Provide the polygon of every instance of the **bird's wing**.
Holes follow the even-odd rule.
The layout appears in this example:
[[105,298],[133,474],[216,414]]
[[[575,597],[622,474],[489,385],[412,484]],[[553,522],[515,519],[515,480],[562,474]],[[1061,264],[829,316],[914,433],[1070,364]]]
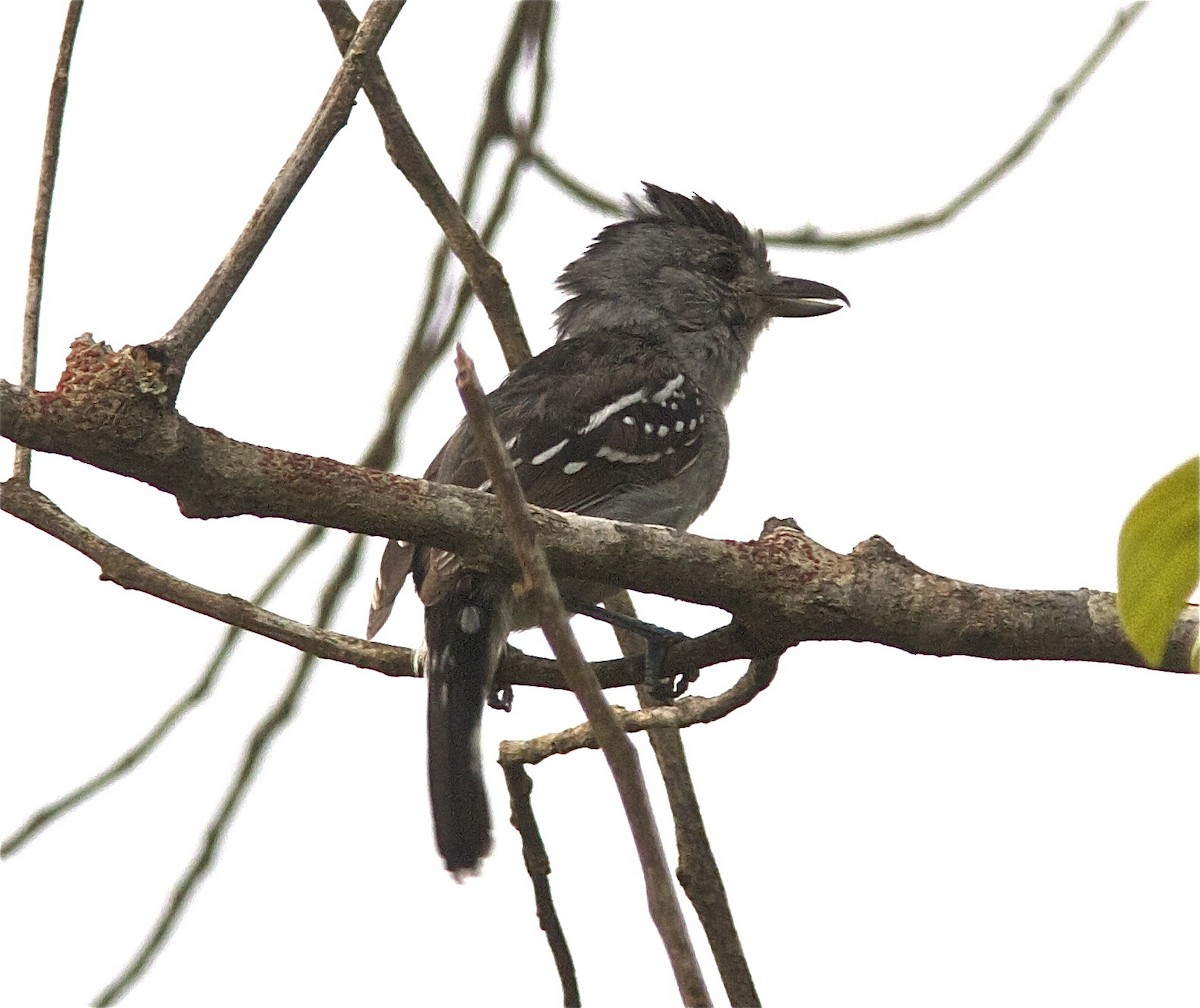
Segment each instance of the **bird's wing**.
[[[610,357],[602,339],[578,338],[558,343],[520,368],[489,396],[498,429],[528,501],[539,506],[588,514],[603,514],[605,503],[633,489],[671,480],[696,462],[704,441],[706,404],[703,393],[668,357],[648,351],[645,355]],[[434,480],[486,490],[491,486],[469,427],[463,423],[440,454]]]
[[[668,358],[636,340],[623,340],[624,354],[612,353],[613,341],[600,335],[560,341],[513,372],[488,398],[497,426],[528,501],[557,510],[604,515],[608,503],[636,489],[672,480],[695,463],[705,442],[706,404],[702,391]],[[411,568],[425,604],[441,595],[456,569],[452,554],[437,549],[414,551],[411,544],[390,543],[385,551],[368,621],[368,637],[381,628]],[[492,487],[469,425],[464,421],[430,464],[425,479],[487,491]],[[426,584],[426,573],[437,574]]]

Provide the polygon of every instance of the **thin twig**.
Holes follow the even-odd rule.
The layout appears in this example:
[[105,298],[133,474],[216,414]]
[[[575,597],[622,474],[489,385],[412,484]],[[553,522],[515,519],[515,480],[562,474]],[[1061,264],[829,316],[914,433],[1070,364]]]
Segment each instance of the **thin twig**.
[[[68,88],[70,64],[82,10],[82,0],[71,0],[68,6],[49,98],[31,240],[31,247],[24,315],[20,380],[22,387],[33,389],[36,385],[36,371],[40,317],[51,206],[56,179],[63,120]],[[31,451],[23,446],[16,446],[13,476],[25,484],[29,483],[31,472]]]
[[[488,315],[510,367],[514,367],[529,356],[528,343],[500,263],[487,251],[433,165],[407,119],[377,57],[372,54],[363,61],[362,84],[383,130],[387,151],[393,162],[424,201],[462,265],[475,293]],[[346,54],[358,24],[348,5],[340,0],[325,0],[321,6],[341,51]]]
[[[827,232],[812,224],[784,232],[769,232],[765,235],[767,243],[782,247],[811,247],[847,250],[907,237],[940,227],[954,218],[993,187],[1029,154],[1146,7],[1146,0],[1140,0],[1117,12],[1108,30],[1068,81],[1052,93],[1046,107],[1004,154],[977,178],[938,209],[877,228],[843,233]],[[606,196],[568,173],[540,148],[530,150],[530,160],[547,179],[582,203],[608,215],[618,216],[625,210],[621,203]]]
[[[682,729],[695,724],[711,723],[746,705],[768,686],[773,679],[774,671],[769,659],[757,659],[734,685],[720,694],[710,697],[701,696],[680,698],[673,706],[648,708],[632,711],[616,706],[610,707],[623,732],[632,733],[659,727]],[[598,749],[600,745],[590,723],[586,722],[571,728],[521,741],[505,741],[501,743],[500,763],[515,762],[533,765],[553,756],[566,754],[581,749]]]
[[532,781],[524,766],[515,762],[504,762],[502,765],[510,797],[511,814],[510,821],[520,834],[524,862],[534,890],[536,912],[556,965],[563,991],[563,1005],[578,1006],[581,1002],[573,960],[554,903],[549,881],[550,862],[534,813],[531,799]]
[[238,596],[210,591],[165,572],[92,533],[56,506],[49,498],[14,481],[3,485],[4,493],[0,508],[81,552],[100,566],[102,580],[110,581],[126,589],[137,590],[229,625],[245,629],[315,656],[392,674],[408,659],[409,650],[368,642],[357,637],[316,628],[271,612]]
[[[197,853],[176,884],[156,924],[131,962],[93,1002],[98,1006],[112,1005],[137,981],[164,946],[190,901],[194,892],[215,861],[219,848],[251,785],[271,743],[291,721],[317,662],[311,654],[299,656],[288,684],[279,698],[251,733],[243,750],[242,758],[220,805],[207,827]],[[346,587],[352,579],[363,549],[363,540],[356,538],[345,552],[337,568],[329,577],[318,601],[314,622],[318,627],[326,627],[336,611]]]
[[521,487],[495,426],[487,400],[475,374],[473,363],[460,346],[457,354],[458,387],[504,519],[531,600],[547,640],[558,659],[563,676],[575,691],[608,761],[632,831],[645,877],[650,913],[664,943],[683,1002],[690,1005],[711,1004],[698,963],[688,935],[650,805],[636,750],[621,728],[584,657],[571,628],[544,554],[540,549]]
[[185,872],[177,882],[154,927],[130,963],[97,997],[92,1004],[98,1008],[116,1003],[143,974],[164,946],[200,882],[213,865],[220,845],[272,741],[291,719],[299,698],[307,684],[315,659],[309,655],[302,655],[289,683],[277,702],[255,728],[244,749],[242,759],[220,806],[206,830],[199,849]]
[[[149,731],[108,767],[64,796],[38,810],[17,830],[0,845],[0,857],[11,857],[46,827],[139,765],[187,713],[200,704],[211,692],[221,671],[240,639],[241,627],[229,626],[201,674],[187,692],[178,698]],[[252,601],[257,604],[264,604],[284,582],[312,547],[311,543],[319,542],[328,530],[312,527],[297,543],[259,588]]]
[[[454,295],[454,308],[448,320],[431,336],[437,305],[444,302],[450,282],[446,268],[448,247],[443,240],[430,268],[424,299],[378,430],[359,460],[362,465],[377,469],[390,469],[397,455],[402,418],[425,375],[458,334],[471,299],[468,285],[459,282]],[[141,739],[104,770],[59,799],[37,811],[0,846],[0,856],[10,856],[50,824],[138,766],[182,718],[208,696],[241,636],[242,626],[229,626],[208,664],[189,690],[177,699]],[[327,528],[310,525],[264,581],[250,601],[253,606],[264,606],[288,577],[327,535]],[[512,90],[521,40],[526,36],[523,9],[517,9],[489,87],[490,103],[499,103]],[[485,166],[490,142],[504,139],[493,134],[485,118],[478,128],[465,171],[460,204],[467,208],[472,202]],[[490,242],[510,212],[521,161],[513,156],[480,232],[485,245]],[[515,685],[562,687],[552,662],[514,656],[507,673]],[[638,673],[621,668],[619,662],[610,664],[606,686],[633,682]],[[411,651],[400,647],[389,650],[395,655],[392,671],[411,674]],[[544,25],[532,44],[538,47],[538,66],[544,66],[549,38],[548,25]],[[17,500],[8,484],[0,498],[5,504]],[[541,117],[536,113],[530,116],[531,126],[540,129]],[[322,636],[321,628],[304,627],[303,632]],[[301,638],[290,642],[305,649]],[[126,554],[126,564],[135,559]]]
[[[690,770],[680,727],[660,727],[647,728],[647,735],[662,777],[674,823],[678,862],[676,877],[697,913],[731,1004],[753,1008],[761,1004],[737,930],[716,858],[711,846]],[[751,682],[765,686],[774,676],[778,663],[778,657],[771,659],[753,659],[749,673]],[[646,653],[646,640],[619,628],[614,628],[623,653],[628,657]],[[606,607],[633,616],[637,616],[629,592],[620,592],[605,603]],[[670,707],[675,702],[659,700],[642,684],[637,685],[637,695],[642,708]]]
[[368,59],[375,55],[403,6],[404,0],[373,0],[325,96],[290,157],[271,184],[261,202],[229,252],[187,310],[164,337],[153,344],[161,353],[166,363],[163,372],[172,402],[177,395],[188,360],[202,342],[249,272],[295,198],[332,141],[347,121]]

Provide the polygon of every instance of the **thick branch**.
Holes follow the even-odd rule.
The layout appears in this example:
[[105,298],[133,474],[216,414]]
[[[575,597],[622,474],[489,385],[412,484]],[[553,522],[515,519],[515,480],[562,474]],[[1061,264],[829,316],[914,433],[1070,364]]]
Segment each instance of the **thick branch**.
[[[577,576],[726,609],[745,629],[740,656],[777,652],[803,640],[867,640],[922,654],[956,654],[1003,659],[1079,660],[1143,666],[1119,627],[1113,594],[1093,591],[1014,591],[961,582],[924,571],[897,554],[884,540],[873,537],[845,556],[826,549],[795,528],[778,527],[755,542],[713,540],[676,531],[532,508],[531,514],[553,570],[561,576]],[[251,445],[191,424],[138,387],[155,366],[138,347],[117,352],[85,339],[77,340],[57,391],[36,393],[0,381],[0,435],[31,448],[66,455],[113,472],[137,478],[174,495],[188,517],[223,517],[250,513],[385,537],[410,539],[453,550],[471,565],[516,575],[517,569],[496,501],[489,494],[402,477],[330,460]],[[1188,672],[1188,652],[1197,630],[1194,608],[1176,626],[1161,669]]]

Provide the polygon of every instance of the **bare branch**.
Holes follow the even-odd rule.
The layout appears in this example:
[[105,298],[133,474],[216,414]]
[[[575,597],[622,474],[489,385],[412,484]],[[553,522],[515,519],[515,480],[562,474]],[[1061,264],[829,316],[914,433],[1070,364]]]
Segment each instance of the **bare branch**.
[[315,660],[311,655],[301,655],[288,685],[275,704],[260,721],[246,743],[241,761],[218,810],[206,830],[197,853],[173,889],[155,925],[129,964],[97,997],[93,1003],[98,1008],[115,1004],[143,974],[166,943],[200,883],[215,862],[219,847],[272,741],[291,720],[297,703],[308,682]]
[[[632,712],[615,705],[610,707],[624,732],[631,733],[660,728],[680,729],[718,720],[749,703],[773,681],[777,664],[776,658],[753,659],[747,672],[729,689],[715,696],[689,696],[678,699],[673,706],[646,708]],[[500,763],[517,762],[528,765],[534,765],[552,756],[561,755],[581,749],[595,749],[600,747],[590,724],[584,724],[524,741],[503,741],[500,745]]]
[[[200,704],[210,693],[224,665],[240,638],[241,628],[230,626],[201,674],[189,690],[171,705],[144,736],[106,768],[65,795],[34,812],[26,822],[0,845],[0,858],[12,856],[45,828],[61,817],[137,767],[189,711]],[[312,526],[301,538],[264,582],[254,597],[254,603],[262,604],[270,597],[317,541],[325,534],[326,530]]]
[[458,352],[458,387],[504,519],[528,593],[543,633],[558,659],[561,672],[577,696],[609,764],[631,828],[644,874],[650,913],[666,949],[683,1002],[689,1005],[712,1004],[681,913],[635,749],[619,726],[575,638],[544,553],[540,549],[524,495],[510,459],[503,446],[484,393],[475,374],[473,363],[460,346]]
[[517,762],[502,763],[510,798],[511,814],[510,821],[521,837],[523,859],[534,890],[536,912],[556,965],[563,991],[563,1005],[568,1006],[579,1006],[581,1002],[573,960],[554,904],[549,881],[550,862],[534,813],[531,799],[532,781],[524,766]]
[[[731,1005],[752,1008],[761,1004],[737,930],[716,859],[710,843],[686,755],[681,728],[657,726],[647,728],[647,735],[663,780],[674,824],[678,861],[676,877],[695,910],[703,928]],[[623,653],[627,657],[644,654],[646,646],[645,640],[618,627],[615,631]],[[753,681],[766,685],[773,678],[779,659],[752,659]],[[657,700],[643,684],[637,684],[637,697],[642,708],[671,707],[676,701]],[[629,592],[622,592],[605,603],[607,607],[631,616],[636,615]]]
[[[838,233],[825,231],[811,224],[785,232],[768,232],[765,236],[768,243],[782,247],[813,247],[846,250],[911,236],[945,225],[993,187],[1029,154],[1146,7],[1145,0],[1140,0],[1118,11],[1111,26],[1068,81],[1053,92],[1044,110],[1001,157],[972,182],[938,209],[887,225],[862,231]],[[530,149],[530,160],[550,181],[582,203],[610,216],[619,216],[624,210],[623,204],[606,196],[568,173],[540,147]]]
[[[108,767],[67,794],[40,809],[0,846],[0,857],[12,855],[47,826],[136,767],[192,708],[200,704],[209,694],[245,629],[272,628],[279,617],[257,609],[271,599],[278,587],[325,536],[327,529],[310,525],[262,583],[250,603],[231,601],[245,607],[241,624],[228,626],[217,648],[197,680],[142,737]],[[363,465],[384,469],[394,462],[402,419],[421,380],[459,332],[469,301],[469,291],[465,283],[458,286],[451,315],[434,333],[435,307],[445,301],[450,282],[446,268],[446,245],[443,241],[431,264],[426,292],[377,433],[360,458]],[[514,82],[518,56],[529,35],[525,4],[516,11],[489,85],[489,111],[478,129],[465,171],[461,205],[470,205],[483,171],[490,143],[503,139],[492,130],[493,107],[503,108]],[[562,688],[553,663],[512,653],[505,670],[513,684]],[[480,233],[486,245],[509,214],[521,160],[514,152]],[[343,639],[369,668],[379,656],[379,671],[412,674],[411,653],[407,648],[386,649],[378,655],[361,650],[362,640],[349,637]],[[548,23],[542,23],[536,38],[538,74],[529,122],[531,129],[540,129],[541,119],[537,95],[544,86],[548,56]],[[298,624],[290,624],[291,644],[314,654],[307,641],[328,642],[342,637]],[[607,663],[605,685],[621,685],[635,681],[639,673],[617,662]],[[139,582],[155,583],[149,572],[121,581],[128,588],[140,587]],[[194,607],[196,611],[224,620],[221,608]],[[125,569],[143,563],[126,553],[121,563]],[[168,585],[172,601],[178,601],[169,582],[157,582]],[[63,541],[76,546],[70,537],[58,536]],[[226,596],[215,596],[221,602],[229,601]]]
[[[531,515],[554,571],[725,609],[742,625],[751,645],[742,655],[779,652],[802,640],[866,640],[921,654],[958,654],[992,658],[1093,661],[1142,667],[1145,663],[1123,637],[1111,593],[1088,591],[1015,591],[961,582],[921,570],[876,537],[846,555],[836,554],[794,529],[778,528],[753,543],[722,541],[664,529],[532,508]],[[470,565],[516,576],[517,566],[495,498],[489,494],[407,478],[324,459],[246,444],[191,424],[138,388],[148,364],[137,348],[117,352],[83,338],[76,341],[58,390],[40,394],[0,381],[0,435],[38,450],[65,454],[107,470],[137,478],[174,495],[190,518],[252,514],[425,543],[455,552]],[[1189,649],[1197,631],[1194,608],[1178,622],[1160,669],[1189,672]]]
[[[368,55],[363,62],[362,85],[379,119],[389,157],[424,201],[464,268],[473,289],[491,321],[510,368],[514,367],[530,357],[528,343],[500,263],[487,251],[433,165],[410,125],[376,55]],[[342,52],[346,55],[358,23],[348,5],[340,0],[326,0],[321,6]],[[550,5],[536,4],[530,9],[548,11]]]
[[169,400],[173,401],[179,390],[186,365],[249,272],[284,215],[332,141],[348,119],[367,61],[375,55],[403,6],[405,0],[373,0],[321,104],[290,157],[271,184],[260,204],[225,258],[188,309],[165,336],[153,344],[152,356],[163,361],[162,375]]
[[[71,0],[68,6],[49,99],[32,233],[24,316],[20,380],[22,386],[31,389],[36,388],[36,369],[39,329],[50,212],[56,177],[71,58],[82,10],[82,0]],[[28,484],[31,471],[31,451],[18,445],[14,460],[14,477]]]
[[0,508],[81,552],[101,568],[100,579],[113,582],[124,588],[141,591],[190,610],[290,646],[308,654],[394,675],[409,675],[410,650],[371,642],[352,636],[308,626],[269,611],[236,596],[210,591],[168,574],[112,544],[80,525],[43,495],[12,480],[4,485]]

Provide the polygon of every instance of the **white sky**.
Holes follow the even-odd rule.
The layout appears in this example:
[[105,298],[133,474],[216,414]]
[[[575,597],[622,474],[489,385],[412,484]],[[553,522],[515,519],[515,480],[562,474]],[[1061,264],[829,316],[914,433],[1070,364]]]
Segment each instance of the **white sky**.
[[[792,515],[815,538],[840,551],[877,532],[923,568],[966,580],[1022,588],[1114,588],[1114,545],[1122,517],[1148,484],[1195,451],[1196,5],[1155,3],[1025,164],[947,229],[850,254],[777,251],[778,271],[835,284],[855,307],[820,321],[781,321],[764,337],[730,417],[734,456],[724,492],[696,532],[750,539],[768,515]],[[774,686],[745,711],[686,735],[700,796],[760,994],[768,1005],[1194,1005],[1198,1002],[1200,680],[1127,668],[914,657],[872,645],[823,644],[790,651]],[[669,5],[573,5],[560,10],[545,147],[570,170],[611,195],[652,182],[716,199],[756,227],[866,228],[936,207],[1007,148],[1105,31],[1115,7],[1031,4],[739,5],[735,14]],[[276,744],[213,870],[164,953],[125,1005],[558,1004],[558,983],[536,922],[498,767],[489,769],[499,845],[480,879],[455,887],[438,866],[424,795],[422,684],[323,663],[296,722]],[[336,69],[336,54],[315,5],[88,5],[77,45],[50,245],[39,386],[53,387],[69,340],[85,330],[115,345],[152,341],[172,324],[218,262],[298,137]],[[241,291],[194,358],[179,405],[187,418],[243,440],[353,461],[369,435],[419,295],[435,228],[385,157],[370,109],[362,102]],[[294,654],[249,636],[215,692],[143,767],[0,866],[0,1004],[81,1005],[101,989],[138,946],[221,796],[246,734],[287,678]],[[4,657],[0,691],[0,834],[116,757],[193,681],[223,629],[209,620],[98,581],[94,564],[7,516],[0,521]],[[535,801],[554,866],[553,884],[587,1004],[671,1004],[676,995],[646,914],[633,849],[600,756],[582,752],[534,768]],[[185,521],[165,494],[66,460],[36,456],[34,484],[84,524],[149,561],[212,589],[248,596],[299,531],[279,520]],[[411,3],[383,51],[402,104],[446,180],[456,186],[507,7]],[[45,103],[61,26],[61,5],[20,4],[8,16],[1,60],[5,178],[0,190],[0,315],[7,320],[0,375],[16,380],[28,241]],[[497,247],[536,350],[549,342],[554,278],[606,222],[530,175]],[[514,714],[486,717],[485,747],[579,722],[573,699],[520,689]],[[402,471],[417,475],[457,418],[458,399],[443,367],[416,409]],[[301,620],[346,537],[335,533],[272,607]],[[723,613],[646,600],[648,618],[695,633],[724,623]],[[492,386],[504,372],[481,312],[465,337]],[[334,626],[361,631],[373,572],[364,571]],[[386,639],[413,643],[418,607],[407,594]],[[697,689],[716,693],[741,669],[706,671]],[[615,654],[611,638],[587,628],[595,657]]]

